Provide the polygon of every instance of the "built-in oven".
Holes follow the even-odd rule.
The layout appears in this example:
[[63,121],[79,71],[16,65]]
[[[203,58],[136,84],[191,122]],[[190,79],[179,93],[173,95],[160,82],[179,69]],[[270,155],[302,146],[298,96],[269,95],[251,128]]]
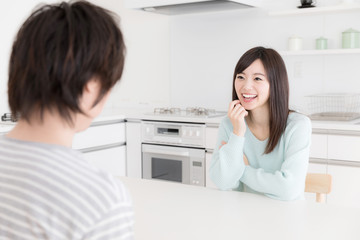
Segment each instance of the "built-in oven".
[[205,124],[187,123],[155,122],[153,121],[142,121],[142,177],[146,179],[156,179],[177,182],[194,185],[205,186]]

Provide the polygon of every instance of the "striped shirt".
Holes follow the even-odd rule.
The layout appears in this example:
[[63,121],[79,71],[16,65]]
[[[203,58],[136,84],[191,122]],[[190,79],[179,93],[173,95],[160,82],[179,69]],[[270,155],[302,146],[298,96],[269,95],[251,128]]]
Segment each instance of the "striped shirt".
[[129,194],[121,182],[110,175],[88,164],[79,152],[64,146],[30,142],[12,139],[5,136],[0,136],[0,239],[88,239],[133,239],[133,213],[131,200]]

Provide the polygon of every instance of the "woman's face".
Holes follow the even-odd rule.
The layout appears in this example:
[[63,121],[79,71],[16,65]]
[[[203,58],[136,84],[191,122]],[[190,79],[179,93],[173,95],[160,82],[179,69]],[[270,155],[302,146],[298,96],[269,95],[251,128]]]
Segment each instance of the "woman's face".
[[235,84],[235,89],[242,106],[247,110],[252,110],[263,106],[267,104],[269,99],[270,91],[270,85],[263,65],[260,59],[256,59],[248,68],[246,68],[243,72],[236,75]]

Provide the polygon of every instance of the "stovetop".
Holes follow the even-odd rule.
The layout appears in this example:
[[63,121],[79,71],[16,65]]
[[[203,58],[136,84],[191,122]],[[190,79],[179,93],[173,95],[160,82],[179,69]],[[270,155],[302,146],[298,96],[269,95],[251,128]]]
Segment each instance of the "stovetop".
[[185,109],[177,108],[171,107],[173,108],[155,108],[153,112],[151,113],[147,113],[147,115],[157,116],[176,117],[190,117],[205,118],[209,118],[222,116],[226,115],[226,112],[221,111],[217,111],[213,109],[209,109],[200,107],[188,107]]

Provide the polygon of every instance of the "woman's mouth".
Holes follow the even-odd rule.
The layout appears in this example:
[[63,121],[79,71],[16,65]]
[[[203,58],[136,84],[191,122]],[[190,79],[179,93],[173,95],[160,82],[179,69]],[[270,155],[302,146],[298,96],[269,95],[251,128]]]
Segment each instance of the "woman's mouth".
[[242,94],[242,96],[245,102],[250,102],[256,98],[258,96],[255,94]]

